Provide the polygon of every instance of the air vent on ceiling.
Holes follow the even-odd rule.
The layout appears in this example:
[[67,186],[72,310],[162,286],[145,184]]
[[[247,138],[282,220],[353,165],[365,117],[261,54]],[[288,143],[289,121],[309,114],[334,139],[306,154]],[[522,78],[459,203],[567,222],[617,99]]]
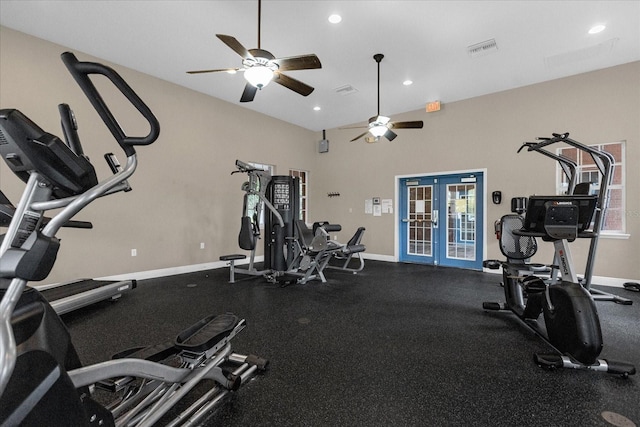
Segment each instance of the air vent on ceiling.
[[490,39],[467,47],[467,51],[470,57],[474,58],[477,57],[489,54],[498,50],[497,44],[495,39]]
[[344,96],[355,93],[359,90],[356,89],[352,86],[348,84],[341,86],[334,89],[335,92],[340,95]]

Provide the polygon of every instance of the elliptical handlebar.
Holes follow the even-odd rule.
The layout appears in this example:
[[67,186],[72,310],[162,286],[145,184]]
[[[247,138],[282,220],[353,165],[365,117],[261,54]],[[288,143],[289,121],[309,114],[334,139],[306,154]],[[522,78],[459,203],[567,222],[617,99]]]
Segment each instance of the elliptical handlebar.
[[[102,64],[90,62],[80,62],[72,52],[65,52],[60,56],[70,72],[118,143],[123,149],[128,157],[135,153],[134,145],[148,145],[152,143],[158,138],[160,129],[159,122],[147,105],[143,102],[129,85],[112,69]],[[108,78],[142,115],[150,126],[150,131],[146,136],[140,137],[130,136],[125,133],[119,124],[89,77],[90,74],[99,74]]]
[[[1,110],[2,136],[9,147],[16,147],[28,169],[21,167],[11,169],[28,183],[0,247],[0,257],[3,267],[0,272],[9,282],[0,301],[0,398],[4,393],[15,366],[17,358],[17,349],[12,324],[12,316],[17,303],[29,280],[44,280],[55,262],[59,241],[54,237],[58,229],[64,225],[77,213],[97,198],[115,192],[129,189],[126,180],[136,171],[137,157],[134,146],[151,144],[158,138],[160,128],[157,119],[146,105],[116,71],[101,64],[78,61],[74,54],[65,51],[61,58],[76,81],[126,154],[127,160],[124,168],[105,180],[98,182],[93,167],[83,154],[81,143],[75,132],[75,125],[68,106],[59,106],[63,128],[68,146],[64,144],[56,137],[42,130],[17,110]],[[88,74],[99,74],[107,77],[144,117],[150,125],[149,134],[143,137],[132,137],[125,134],[90,79]],[[46,209],[63,208],[45,224],[38,225],[39,219],[29,225],[26,229],[38,244],[26,247],[21,239],[13,243],[20,232],[19,225],[25,223],[22,217],[42,215]],[[68,184],[61,195],[52,194],[51,181],[55,184],[59,181]],[[60,175],[67,180],[51,179]],[[73,171],[65,176],[60,171]],[[21,150],[33,146],[38,148]]]

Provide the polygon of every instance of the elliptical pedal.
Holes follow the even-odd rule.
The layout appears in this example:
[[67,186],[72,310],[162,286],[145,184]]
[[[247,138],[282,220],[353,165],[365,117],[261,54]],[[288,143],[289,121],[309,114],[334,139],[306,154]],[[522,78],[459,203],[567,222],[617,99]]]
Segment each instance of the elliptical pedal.
[[212,315],[205,318],[196,323],[179,334],[175,340],[175,347],[183,351],[193,353],[206,353],[208,357],[218,351],[246,326],[246,320],[240,319],[235,315],[230,313],[219,315]]

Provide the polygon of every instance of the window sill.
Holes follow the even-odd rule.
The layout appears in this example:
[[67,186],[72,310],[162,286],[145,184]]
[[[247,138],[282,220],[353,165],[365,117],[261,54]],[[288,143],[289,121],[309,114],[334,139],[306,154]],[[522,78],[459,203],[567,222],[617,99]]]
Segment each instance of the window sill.
[[613,233],[601,232],[600,235],[601,238],[612,239],[627,240],[630,238],[630,234],[622,233]]

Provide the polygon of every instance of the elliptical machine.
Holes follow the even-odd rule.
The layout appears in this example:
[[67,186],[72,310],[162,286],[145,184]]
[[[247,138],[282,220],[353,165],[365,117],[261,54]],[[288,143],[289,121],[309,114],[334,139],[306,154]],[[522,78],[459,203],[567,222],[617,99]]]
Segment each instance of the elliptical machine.
[[[507,257],[506,261],[489,260],[484,263],[485,267],[496,269],[502,267],[505,303],[485,302],[482,307],[486,310],[509,310],[553,348],[555,353],[534,355],[534,361],[540,366],[550,369],[561,368],[586,369],[606,372],[626,377],[635,374],[635,367],[631,364],[598,358],[603,348],[601,327],[593,293],[603,299],[625,304],[625,300],[589,289],[597,239],[603,222],[608,200],[608,189],[613,165],[608,162],[598,195],[573,194],[562,196],[530,196],[525,217],[518,215],[504,215],[496,228],[502,253]],[[592,241],[585,279],[581,282],[574,267],[569,244],[577,238],[588,238]],[[554,244],[555,253],[553,266],[543,266],[527,262],[537,251],[536,237]],[[547,152],[543,148],[551,144],[563,142],[581,149],[594,150],[568,138],[569,133],[542,139],[540,143],[524,143],[529,151]],[[570,193],[575,189],[575,169],[568,166],[562,169],[570,178]],[[571,160],[549,155],[562,163],[570,166]],[[607,154],[594,153],[592,156],[608,158]],[[545,325],[538,322],[542,313]]]
[[[111,360],[89,366],[82,366],[66,328],[51,306],[36,289],[27,287],[27,281],[45,280],[54,264],[60,243],[55,235],[73,216],[98,198],[130,189],[127,180],[138,167],[135,146],[152,144],[159,136],[159,123],[148,107],[114,70],[101,64],[79,61],[71,52],[62,53],[62,60],[128,157],[123,168],[112,153],[105,156],[113,172],[111,177],[98,181],[93,165],[82,153],[80,141],[69,129],[73,124],[71,115],[61,115],[67,145],[55,136],[44,131],[17,109],[0,109],[0,153],[12,170],[27,183],[0,248],[0,425],[48,425],[151,426],[161,420],[167,425],[192,424],[198,422],[224,401],[225,396],[267,367],[268,362],[258,357],[232,353],[230,340],[246,326],[246,321],[230,313],[208,316],[185,330],[173,340],[157,346],[134,348],[120,352]],[[144,137],[129,136],[123,131],[89,77],[94,74],[105,76],[132,104],[150,125],[150,132]],[[204,380],[210,380],[211,386],[199,388],[203,395],[171,421],[165,415],[188,393]],[[113,393],[113,401],[107,405],[100,404],[91,396],[96,387]],[[44,213],[53,209],[60,210],[48,221],[44,221]]]

